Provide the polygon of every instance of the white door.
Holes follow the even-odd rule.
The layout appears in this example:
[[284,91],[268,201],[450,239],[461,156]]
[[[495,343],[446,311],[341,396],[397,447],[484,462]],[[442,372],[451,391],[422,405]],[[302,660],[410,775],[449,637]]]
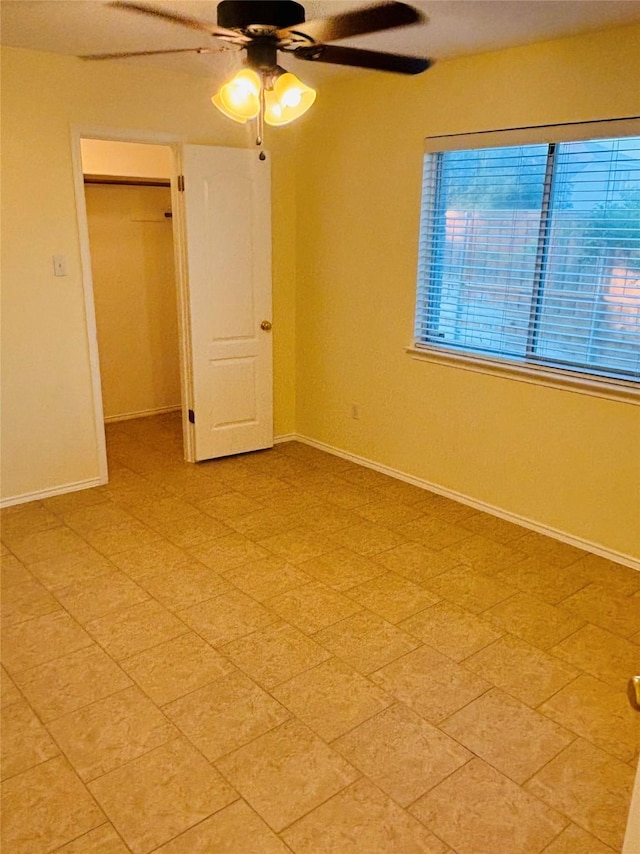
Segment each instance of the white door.
[[259,160],[258,151],[187,145],[183,147],[184,203],[190,323],[191,401],[195,460],[203,460],[273,446],[271,299],[271,228],[270,159]]

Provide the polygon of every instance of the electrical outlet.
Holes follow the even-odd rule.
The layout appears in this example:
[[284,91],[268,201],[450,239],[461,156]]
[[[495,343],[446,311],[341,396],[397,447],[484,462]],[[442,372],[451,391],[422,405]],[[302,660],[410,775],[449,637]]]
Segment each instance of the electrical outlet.
[[359,403],[351,402],[351,418],[355,420],[360,420],[361,408]]

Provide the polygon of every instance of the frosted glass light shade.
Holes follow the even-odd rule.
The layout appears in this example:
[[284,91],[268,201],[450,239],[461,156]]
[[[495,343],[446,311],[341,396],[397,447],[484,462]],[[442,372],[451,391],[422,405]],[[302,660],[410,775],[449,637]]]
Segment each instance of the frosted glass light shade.
[[231,81],[223,85],[218,92],[212,98],[213,104],[224,114],[236,122],[243,123],[257,116],[260,110],[260,95],[261,81],[259,75],[251,69],[246,68],[238,72]]
[[274,126],[286,125],[303,115],[313,104],[316,98],[316,91],[305,84],[290,72],[286,72],[276,79],[272,90],[265,90],[265,123]]

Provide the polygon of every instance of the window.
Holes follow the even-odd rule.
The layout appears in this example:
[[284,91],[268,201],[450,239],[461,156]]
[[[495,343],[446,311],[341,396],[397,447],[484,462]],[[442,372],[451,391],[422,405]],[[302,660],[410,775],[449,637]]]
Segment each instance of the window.
[[[457,148],[455,137],[425,154],[416,319],[416,345],[548,368],[637,382],[640,378],[640,136],[595,137],[593,127],[580,126],[580,137],[553,142],[538,140],[525,144],[487,145],[483,134],[464,136],[465,145]],[[489,142],[505,140],[500,134],[490,134]]]

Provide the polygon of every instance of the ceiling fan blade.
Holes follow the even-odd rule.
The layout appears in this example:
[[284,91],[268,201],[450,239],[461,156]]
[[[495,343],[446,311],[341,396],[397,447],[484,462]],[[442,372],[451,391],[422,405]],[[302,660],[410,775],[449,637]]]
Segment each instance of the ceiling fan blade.
[[100,60],[119,59],[144,56],[184,53],[188,52],[201,54],[206,53],[212,53],[226,50],[225,46],[218,48],[194,48],[163,50],[158,50],[134,52],[113,53],[86,55],[78,57],[83,60]]
[[124,0],[115,0],[108,4],[113,7],[158,18],[196,30],[207,33],[212,36],[235,41],[244,42],[249,41],[243,34],[234,30],[223,28],[216,25],[204,23],[196,19],[153,7]]
[[378,70],[410,75],[418,74],[426,70],[433,64],[433,60],[423,58],[331,45],[300,46],[292,52],[295,57],[306,60]]
[[321,19],[311,20],[279,31],[278,35],[282,40],[300,33],[316,42],[328,42],[392,28],[418,23],[427,20],[421,12],[406,4],[399,2],[387,2],[373,6],[355,10]]

